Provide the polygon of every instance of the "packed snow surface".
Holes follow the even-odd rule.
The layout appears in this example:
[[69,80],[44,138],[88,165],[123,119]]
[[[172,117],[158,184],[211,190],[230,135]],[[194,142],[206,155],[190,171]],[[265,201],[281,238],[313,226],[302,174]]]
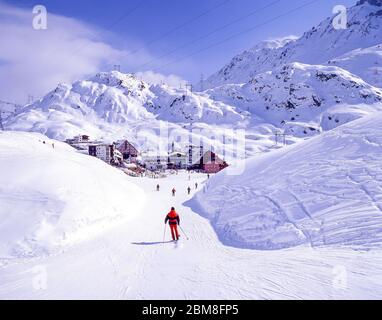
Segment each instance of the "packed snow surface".
[[[193,197],[196,191],[194,183],[199,182],[199,190],[207,181],[206,175],[192,174],[189,181],[187,173],[181,173],[161,179],[125,177],[145,190],[148,199],[141,211],[130,220],[120,220],[118,224],[90,239],[84,240],[53,254],[30,258],[0,259],[0,299],[7,299],[163,299],[350,299],[381,299],[382,272],[380,266],[382,262],[382,252],[379,247],[372,250],[354,250],[350,248],[335,246],[316,247],[302,246],[272,251],[263,251],[234,248],[222,244],[208,221],[183,203]],[[168,226],[164,235],[164,218],[172,205],[180,215],[182,228],[189,238],[181,231],[181,240],[177,243],[171,243]],[[171,190],[174,186],[177,191],[176,197],[172,197]],[[161,186],[159,193],[154,189],[158,182]],[[192,188],[191,195],[187,195],[187,186]]]
[[243,174],[236,176],[223,172],[212,179],[205,191],[197,194],[196,201],[192,202],[211,222],[223,243],[234,246],[269,250],[307,244],[314,246],[336,245],[359,246],[368,248],[382,244],[382,112],[371,115],[354,121],[311,139],[259,157],[253,158],[244,163],[245,169]]
[[[381,0],[362,0],[348,10],[348,26],[343,30],[333,29],[333,18],[328,18],[298,38],[293,36],[265,41],[237,56],[203,84],[204,92],[192,92],[187,88],[175,88],[165,85],[151,85],[130,74],[115,72],[101,72],[92,77],[69,84],[62,84],[37,101],[22,108],[7,103],[0,105],[5,129],[22,132],[0,132],[0,299],[37,299],[106,299],[382,299],[382,293],[382,129],[380,65],[381,61]],[[97,159],[79,153],[59,140],[87,133],[91,138],[109,142],[125,138],[136,144],[141,151],[167,151],[172,142],[182,149],[190,140],[197,145],[204,139],[205,146],[212,144],[218,154],[234,154],[249,158],[208,179],[204,174],[178,172],[159,179],[131,177]],[[172,243],[163,219],[173,205],[181,216],[181,240]],[[285,147],[275,143],[275,131],[286,133]],[[173,187],[177,190],[175,198],[170,194]],[[161,190],[155,191],[158,182]]]
[[77,152],[68,145],[48,138],[40,134],[34,133],[12,132],[0,132],[0,258],[10,258],[24,256],[37,256],[55,251],[61,247],[92,236],[110,225],[124,219],[131,219],[139,212],[144,200],[144,192],[134,184],[126,180],[122,172],[109,166],[100,160]]

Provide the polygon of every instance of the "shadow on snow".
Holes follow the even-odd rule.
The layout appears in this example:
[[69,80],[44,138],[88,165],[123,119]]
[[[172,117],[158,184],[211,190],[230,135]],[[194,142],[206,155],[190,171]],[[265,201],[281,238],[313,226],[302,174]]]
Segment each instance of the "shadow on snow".
[[147,245],[145,246],[152,245],[156,245],[166,243],[173,243],[173,242],[171,239],[170,241],[166,241],[162,242],[163,241],[158,242],[160,241],[156,242],[133,242],[130,244],[137,245]]

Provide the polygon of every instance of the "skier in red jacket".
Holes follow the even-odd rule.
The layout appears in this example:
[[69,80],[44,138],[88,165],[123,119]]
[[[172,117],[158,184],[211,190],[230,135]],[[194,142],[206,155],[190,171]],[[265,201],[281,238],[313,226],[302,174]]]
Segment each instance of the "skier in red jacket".
[[171,231],[173,241],[174,240],[178,240],[180,236],[178,232],[177,226],[180,224],[180,220],[179,216],[175,210],[175,209],[176,208],[172,207],[170,212],[167,215],[165,219],[165,223],[166,225],[168,220]]

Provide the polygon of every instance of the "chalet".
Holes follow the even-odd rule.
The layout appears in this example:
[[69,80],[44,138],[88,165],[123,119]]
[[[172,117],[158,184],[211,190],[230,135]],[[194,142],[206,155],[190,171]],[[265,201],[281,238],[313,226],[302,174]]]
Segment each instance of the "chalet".
[[89,145],[89,155],[94,156],[100,159],[109,164],[119,165],[122,164],[123,158],[123,156],[121,152],[117,150],[113,144],[98,144],[96,145]]
[[142,153],[141,158],[142,156],[142,163],[145,168],[151,171],[163,170],[167,169],[168,163],[168,155],[163,153],[149,152],[144,152],[146,153]]
[[116,142],[116,146],[117,148],[121,153],[123,157],[123,160],[129,163],[135,163],[137,162],[138,152],[137,148],[127,140],[121,140]]
[[187,167],[190,167],[202,157],[204,153],[204,149],[203,145],[198,146],[190,144],[188,147],[187,156],[188,157],[187,162]]
[[204,173],[210,174],[214,173],[218,173],[219,172],[229,166],[228,165],[224,160],[223,163],[209,162],[204,164],[203,169]]
[[87,135],[78,135],[71,139],[67,139],[66,142],[71,145],[76,144],[83,143],[87,143],[89,142],[89,138],[91,138]]
[[118,149],[114,148],[113,151],[113,157],[112,164],[117,165],[119,166],[123,164],[123,155]]
[[189,167],[189,169],[202,171],[206,173],[216,173],[222,170],[228,166],[228,164],[218,156],[215,152],[211,151],[208,151],[204,153],[202,157],[201,157]]
[[185,153],[174,151],[175,152],[171,152],[168,156],[168,168],[171,169],[186,169],[188,165],[188,155]]

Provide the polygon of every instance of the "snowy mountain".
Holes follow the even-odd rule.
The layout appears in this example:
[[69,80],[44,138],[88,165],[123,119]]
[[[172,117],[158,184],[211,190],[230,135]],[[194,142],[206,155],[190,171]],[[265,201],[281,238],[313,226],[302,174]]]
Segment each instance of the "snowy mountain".
[[258,122],[270,123],[277,127],[283,128],[287,134],[294,136],[301,137],[317,134],[323,130],[326,131],[355,119],[371,111],[382,109],[382,90],[371,86],[358,77],[341,68],[297,63],[291,63],[274,69],[275,70],[254,76],[251,81],[245,84],[229,84],[205,91],[214,99],[221,100],[228,104],[234,105],[243,112],[248,112],[252,115],[251,121]]
[[[119,222],[131,219],[140,210],[145,198],[142,190],[132,183],[126,180],[125,175],[120,171],[95,158],[81,154],[66,144],[48,138],[40,134],[20,132],[0,132],[0,221],[0,258],[7,258],[39,256],[53,252],[65,245],[72,244],[82,239],[88,239],[103,232],[105,228]],[[126,194],[135,200],[130,202],[126,202]]]
[[360,76],[364,80],[368,83],[376,87],[382,88],[382,44],[367,48],[362,48],[353,50],[337,58],[328,61],[328,65],[338,66]]
[[[38,101],[25,107],[5,123],[6,129],[11,130],[39,132],[55,139],[62,140],[81,134],[88,134],[94,139],[113,141],[123,138],[131,139],[145,149],[157,149],[160,145],[166,152],[173,141],[169,139],[169,135],[182,138],[184,144],[188,143],[189,139],[191,124],[194,132],[190,135],[195,142],[205,138],[207,144],[211,142],[209,137],[215,136],[217,132],[224,130],[220,125],[234,127],[250,116],[245,112],[238,112],[234,107],[218,101],[211,100],[208,95],[201,93],[193,93],[186,89],[177,89],[164,85],[149,85],[130,74],[123,74],[115,71],[100,73],[87,80],[78,81],[72,84],[61,84],[54,90]],[[222,142],[218,142],[217,148],[221,149]]]
[[212,178],[205,190],[197,194],[196,199],[188,204],[210,220],[221,241],[231,246],[268,250],[306,244],[313,246],[344,245],[368,248],[382,245],[382,172],[381,168],[382,158],[382,112],[377,112],[371,115],[344,125],[322,135],[271,153],[248,160],[245,164],[245,172],[241,175],[230,175],[224,172]]
[[[160,143],[164,151],[173,142],[169,136],[182,137],[182,143],[187,145],[191,122],[193,125],[193,139],[199,142],[202,138],[207,145],[215,144],[216,152],[223,153],[223,139],[214,140],[217,135],[222,137],[226,128],[235,129],[241,128],[246,129],[245,153],[247,157],[270,148],[274,145],[274,132],[279,128],[289,135],[288,143],[294,142],[299,138],[305,138],[333,128],[381,108],[382,94],[380,89],[372,87],[361,79],[345,70],[338,67],[315,66],[298,63],[292,63],[255,76],[249,83],[224,85],[201,93],[193,93],[185,89],[178,89],[163,85],[149,85],[131,75],[113,71],[98,74],[88,80],[78,81],[70,85],[62,84],[39,101],[27,106],[6,122],[6,128],[11,130],[36,131],[55,139],[61,140],[80,134],[87,134],[96,139],[116,140],[122,138],[132,139],[145,149],[156,149]],[[170,133],[164,135],[161,131],[166,126]],[[229,134],[233,139],[236,133]]]
[[[382,4],[380,0],[371,0],[367,1],[360,1],[354,6],[348,9],[348,28],[337,30],[332,25],[333,17],[325,19],[317,26],[306,32],[299,38],[295,40],[288,38],[282,42],[269,46],[269,42],[262,43],[253,49],[240,54],[233,58],[230,63],[214,74],[207,79],[204,84],[204,88],[211,88],[229,83],[244,83],[248,81],[257,74],[271,70],[276,67],[285,64],[293,62],[299,62],[307,64],[324,64],[349,52],[361,48],[366,48],[381,44],[382,40],[382,19],[381,6]],[[352,72],[362,77],[362,68],[353,68]]]
[[1,117],[3,120],[3,121],[7,119],[7,118],[16,114],[21,108],[21,106],[11,102],[1,101],[0,99],[0,111]]
[[153,121],[157,119],[175,122],[187,122],[194,121],[207,122],[213,124],[228,123],[243,120],[244,116],[237,113],[232,107],[220,102],[211,101],[206,95],[192,93],[185,89],[176,89],[163,85],[155,85],[151,86],[129,74],[124,74],[114,71],[100,73],[88,80],[75,82],[71,85],[61,84],[54,90],[38,101],[26,107],[13,119],[8,124],[8,128],[13,129],[37,130],[51,137],[60,138],[66,138],[73,135],[74,131],[85,131],[95,136],[100,136],[97,130],[103,126],[110,130],[113,125],[121,127],[131,125],[138,122]]
[[[125,138],[132,139],[144,150],[157,149],[159,144],[166,151],[177,136],[183,145],[187,144],[191,127],[194,131],[191,135],[196,142],[204,138],[206,146],[214,144],[215,136],[225,136],[224,129],[245,129],[245,155],[250,156],[274,147],[275,132],[280,130],[289,136],[285,139],[289,144],[334,128],[381,108],[381,89],[377,88],[380,82],[378,75],[379,70],[381,31],[380,1],[362,1],[349,9],[348,29],[338,31],[332,27],[332,18],[328,18],[298,39],[291,37],[266,41],[234,58],[231,63],[208,80],[210,89],[203,92],[192,92],[185,88],[181,89],[163,85],[150,85],[132,75],[118,72],[102,72],[88,79],[69,84],[62,84],[38,101],[25,107],[5,123],[6,129],[39,132],[56,139],[62,140],[80,134],[89,134],[93,139],[114,140]],[[216,151],[222,155],[224,141],[217,141]],[[165,126],[170,133],[162,133]],[[230,133],[232,139],[236,133]]]
[[262,71],[266,71],[267,68],[262,69],[262,66],[267,66],[271,65],[273,61],[277,60],[278,50],[283,47],[288,43],[296,40],[298,38],[294,36],[285,37],[285,38],[266,40],[261,42],[252,48],[234,57],[231,62],[216,74],[209,77],[203,84],[204,89],[216,87],[228,83],[239,83],[248,81],[252,76]]
[[[237,56],[223,69],[208,79],[208,90],[198,92],[162,85],[151,85],[130,74],[103,72],[71,84],[61,84],[41,99],[18,110],[10,105],[0,105],[0,110],[6,111],[5,129],[15,131],[0,131],[0,299],[237,299],[381,299],[382,292],[382,89],[380,76],[382,0],[362,0],[349,10],[348,29],[335,31],[329,18],[299,38],[289,37],[265,41]],[[81,153],[60,140],[87,133],[91,138],[109,142],[127,138],[146,154],[155,155],[166,153],[173,142],[176,148],[204,142],[205,151],[211,147],[231,165],[219,173],[208,177],[205,173],[168,170],[155,180],[151,175],[132,177],[96,158]],[[162,222],[171,207],[175,207],[181,218],[180,240],[171,242],[170,228]]]

